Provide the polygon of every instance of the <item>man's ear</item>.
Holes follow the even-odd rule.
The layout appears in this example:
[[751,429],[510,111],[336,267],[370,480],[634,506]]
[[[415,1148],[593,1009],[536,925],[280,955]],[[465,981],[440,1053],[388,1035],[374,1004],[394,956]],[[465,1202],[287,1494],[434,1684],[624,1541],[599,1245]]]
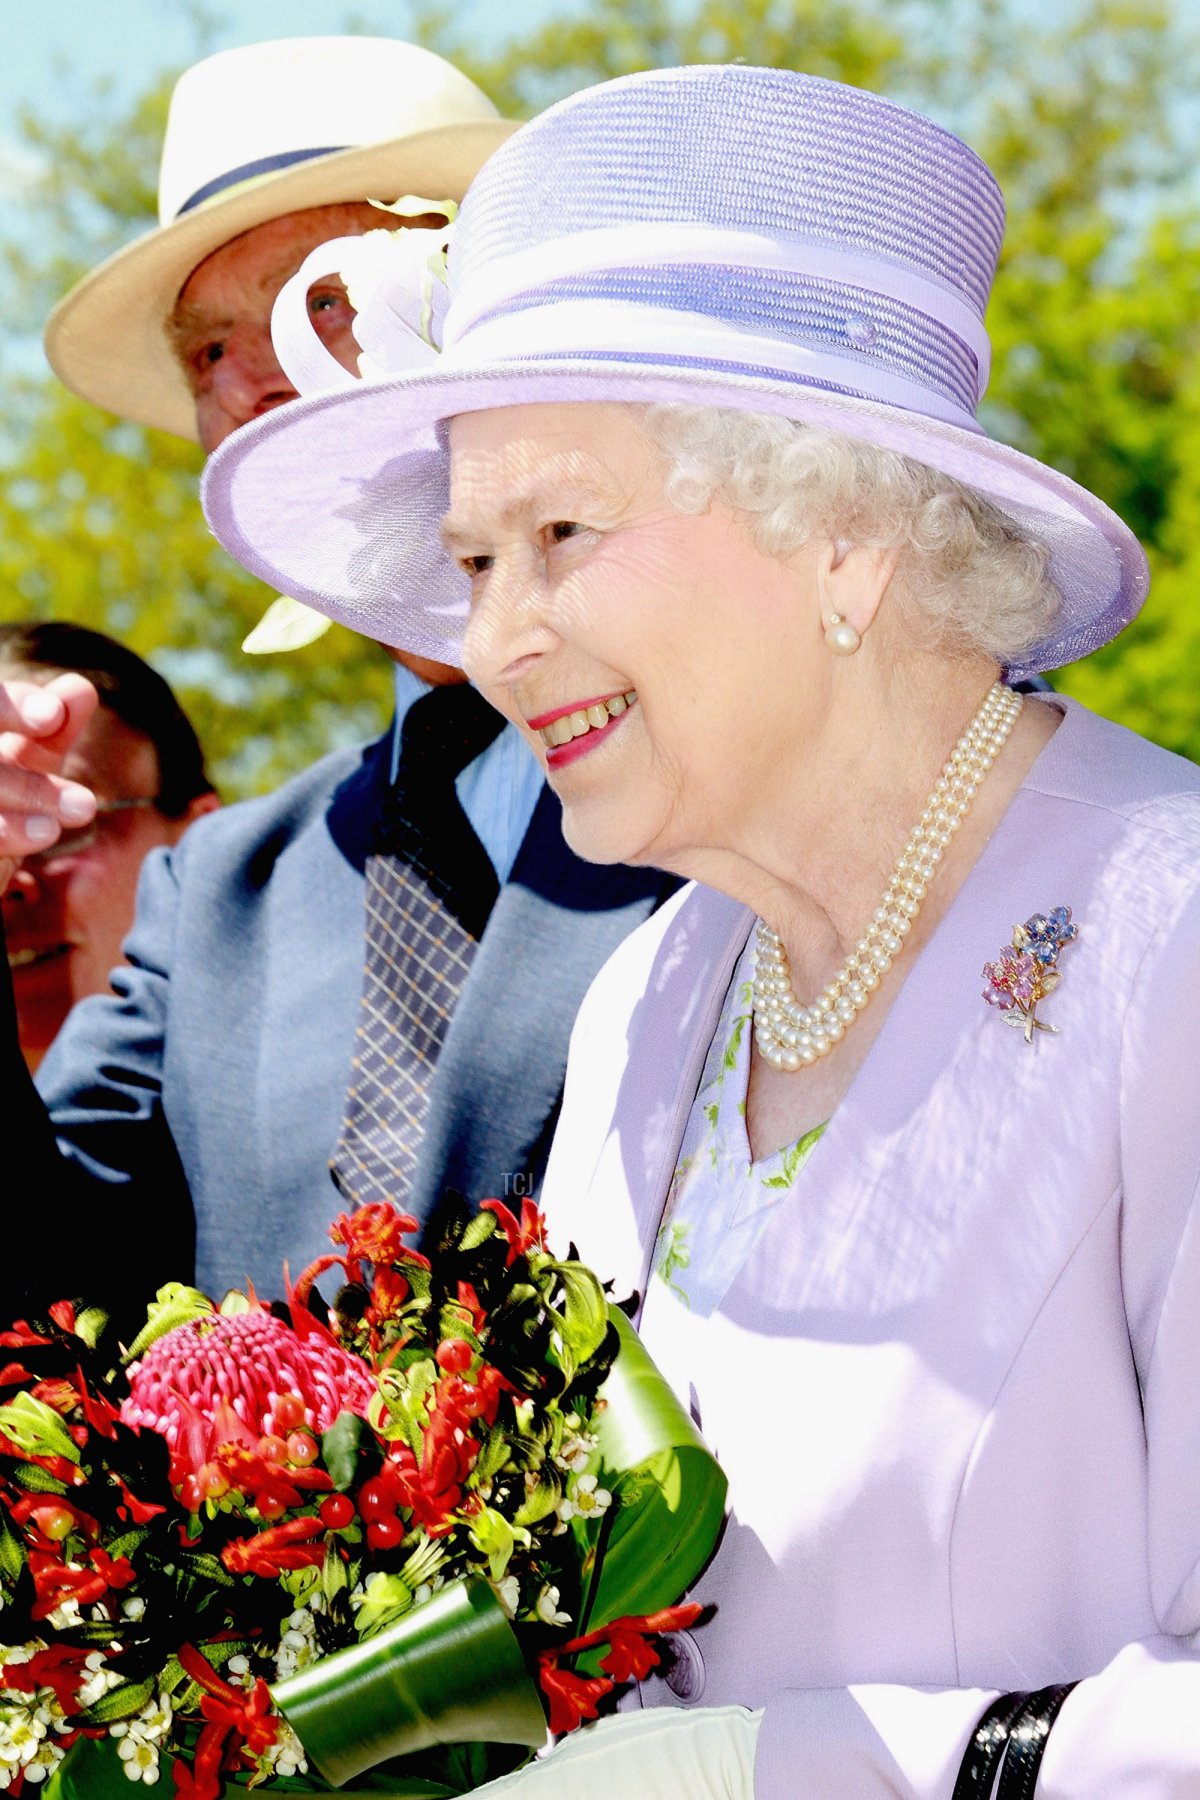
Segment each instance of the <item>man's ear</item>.
[[220,808],[222,804],[220,797],[214,792],[210,791],[195,797],[189,804],[185,812],[176,822],[179,827],[179,834],[197,819]]

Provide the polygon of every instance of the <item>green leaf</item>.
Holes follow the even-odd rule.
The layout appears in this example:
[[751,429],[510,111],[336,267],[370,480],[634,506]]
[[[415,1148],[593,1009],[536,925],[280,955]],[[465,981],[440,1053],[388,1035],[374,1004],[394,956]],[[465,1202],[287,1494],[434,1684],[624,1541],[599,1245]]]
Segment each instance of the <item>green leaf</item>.
[[543,1464],[535,1484],[514,1516],[514,1522],[517,1526],[528,1527],[540,1523],[555,1512],[563,1491],[561,1477],[549,1462]]
[[69,1490],[67,1484],[35,1464],[23,1463],[17,1465],[12,1472],[13,1479],[21,1486],[30,1491],[63,1495],[67,1494]]
[[103,1726],[125,1719],[140,1711],[156,1691],[156,1681],[153,1676],[139,1683],[126,1683],[107,1692],[89,1708],[78,1716],[83,1726]]
[[608,1319],[607,1301],[600,1283],[591,1270],[578,1263],[562,1263],[557,1266],[564,1290],[564,1305],[561,1320],[564,1340],[569,1346],[577,1366],[584,1363],[600,1349],[607,1333]]
[[75,1332],[89,1348],[95,1348],[108,1322],[108,1314],[96,1306],[84,1307],[76,1316]]
[[0,1531],[0,1576],[10,1583],[16,1581],[26,1564],[27,1558],[25,1550],[19,1541],[5,1526]]
[[459,1248],[465,1252],[470,1252],[481,1246],[496,1234],[498,1224],[495,1214],[488,1212],[479,1212],[469,1221],[462,1234]]
[[530,1532],[522,1526],[512,1524],[493,1507],[485,1506],[471,1520],[469,1534],[472,1542],[481,1553],[488,1558],[489,1572],[493,1581],[498,1582],[503,1578],[513,1551],[518,1543],[528,1548],[532,1541]]
[[58,1413],[44,1402],[23,1391],[0,1407],[0,1431],[27,1454],[58,1457],[76,1464],[80,1462],[80,1452]]
[[322,1435],[321,1442],[323,1463],[336,1488],[344,1492],[349,1490],[356,1477],[364,1421],[353,1413],[344,1410]]
[[122,1362],[127,1365],[142,1355],[150,1346],[176,1327],[215,1314],[213,1302],[198,1290],[181,1283],[168,1283],[157,1290],[156,1299],[148,1308],[147,1321],[123,1355]]

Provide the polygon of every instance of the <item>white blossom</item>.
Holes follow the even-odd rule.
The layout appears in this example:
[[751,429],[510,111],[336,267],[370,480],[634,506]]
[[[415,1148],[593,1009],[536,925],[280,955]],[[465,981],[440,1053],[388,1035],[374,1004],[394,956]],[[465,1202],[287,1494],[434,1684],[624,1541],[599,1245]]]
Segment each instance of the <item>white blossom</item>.
[[609,1491],[598,1487],[596,1475],[583,1474],[576,1477],[569,1487],[568,1495],[561,1501],[558,1509],[560,1521],[565,1523],[573,1517],[591,1518],[605,1511],[611,1504],[612,1496]]

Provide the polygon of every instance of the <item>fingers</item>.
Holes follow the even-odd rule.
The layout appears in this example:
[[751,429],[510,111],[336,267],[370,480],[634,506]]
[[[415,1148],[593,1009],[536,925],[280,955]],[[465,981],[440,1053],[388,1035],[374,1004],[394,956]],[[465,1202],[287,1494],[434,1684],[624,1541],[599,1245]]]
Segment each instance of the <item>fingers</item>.
[[[0,859],[7,863],[51,845],[64,830],[88,824],[95,813],[95,797],[87,787],[60,776],[61,762],[94,712],[98,699],[95,688],[81,676],[67,673],[44,685],[20,681],[0,683]],[[10,870],[0,868],[0,879],[7,880]]]
[[86,678],[75,673],[64,673],[43,684],[17,680],[0,683],[0,759],[49,772],[57,772],[63,756],[75,743],[94,713],[99,699],[95,688]]

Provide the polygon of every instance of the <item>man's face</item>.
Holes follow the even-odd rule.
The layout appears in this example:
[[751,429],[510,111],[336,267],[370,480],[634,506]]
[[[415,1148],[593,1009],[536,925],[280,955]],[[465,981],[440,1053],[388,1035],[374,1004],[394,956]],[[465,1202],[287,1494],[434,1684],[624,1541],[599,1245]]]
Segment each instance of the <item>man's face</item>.
[[[231,240],[196,267],[183,287],[167,329],[192,391],[200,444],[209,455],[239,426],[297,396],[278,363],[271,337],[271,311],[279,291],[313,248],[334,238],[396,227],[396,219],[364,201],[300,210],[262,224]],[[354,314],[342,285],[336,278],[313,285],[307,298],[313,322],[327,349],[343,366],[357,375],[359,348],[351,329]],[[450,665],[389,649],[388,653],[434,686],[461,681],[463,673]],[[409,228],[437,227],[445,218],[437,212],[404,220]]]
[[[170,819],[151,804],[159,789],[158,752],[151,741],[101,705],[64,761],[62,773],[95,789],[99,806],[94,826],[66,834],[44,855],[27,858],[19,867],[1,903],[22,1051],[32,1068],[52,1042],[72,1005],[87,995],[109,991],[109,971],[122,961],[121,944],[133,920],[136,886],[143,859],[152,846],[176,842],[191,817],[217,803],[212,797],[196,802],[183,819]],[[44,670],[0,669],[0,677],[43,678]]]
[[[312,249],[330,239],[363,233],[390,223],[389,217],[364,201],[307,209],[270,220],[229,241],[197,266],[183,287],[168,329],[195,399],[198,432],[202,446],[209,454],[237,428],[296,395],[275,357],[270,328],[272,307],[280,289]],[[358,347],[350,331],[353,313],[341,283],[334,278],[313,287],[308,300],[314,324],[329,351],[346,367],[357,374]],[[432,218],[411,221],[415,224],[436,223]]]

